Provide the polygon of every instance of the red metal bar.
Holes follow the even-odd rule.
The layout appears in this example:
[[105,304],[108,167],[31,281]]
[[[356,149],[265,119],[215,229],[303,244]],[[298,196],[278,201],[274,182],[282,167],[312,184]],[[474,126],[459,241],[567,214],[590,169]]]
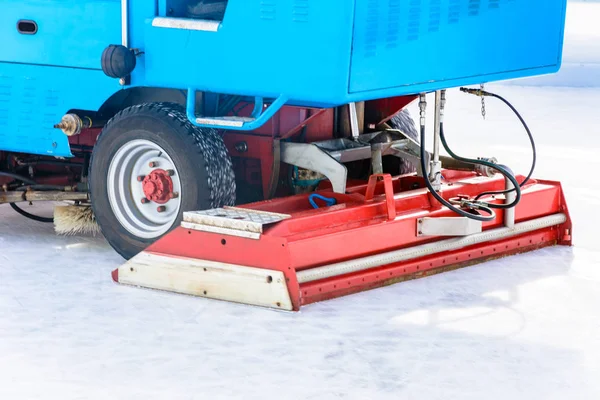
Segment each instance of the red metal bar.
[[487,244],[473,246],[469,248],[386,266],[345,276],[336,277],[325,280],[306,283],[301,285],[301,304],[304,305],[389,285],[400,282],[460,268],[506,256],[526,252],[557,244],[558,229],[550,228],[541,231]]
[[378,181],[382,180],[384,184],[384,192],[386,204],[388,220],[394,220],[396,217],[396,211],[394,197],[394,192],[392,179],[391,175],[387,174],[375,174],[370,176],[368,183],[366,192],[365,197],[365,201],[370,201],[373,199]]
[[293,136],[300,132],[303,128],[307,126],[329,111],[328,109],[319,109],[314,113],[300,123],[295,127],[287,132],[281,135],[281,139],[285,139]]
[[[310,142],[331,139],[334,133],[334,108],[326,109],[292,106],[285,106],[272,117],[263,126],[249,133],[253,135],[277,137],[283,134],[286,137],[292,137],[289,132],[297,128],[305,122],[307,113],[312,112],[314,116],[306,127],[306,140]],[[246,103],[246,105],[238,111],[238,115],[243,116],[249,116],[252,110],[251,104]]]

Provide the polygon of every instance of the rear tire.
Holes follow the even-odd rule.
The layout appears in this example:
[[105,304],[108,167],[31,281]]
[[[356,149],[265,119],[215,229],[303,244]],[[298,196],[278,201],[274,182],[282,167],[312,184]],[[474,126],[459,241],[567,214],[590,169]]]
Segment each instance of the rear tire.
[[[409,111],[405,108],[393,116],[387,123],[393,129],[399,130],[409,138],[418,143],[420,142],[417,126]],[[383,166],[383,172],[393,176],[409,174],[416,172],[418,168],[410,162],[392,155],[383,156],[382,162]],[[367,180],[372,172],[371,160],[362,160],[346,163],[349,178]]]
[[[93,212],[103,234],[111,246],[125,259],[129,259],[179,225],[184,211],[208,209],[235,204],[235,178],[230,158],[221,136],[214,129],[201,129],[192,125],[187,118],[185,110],[181,105],[170,103],[153,103],[134,106],[121,111],[110,120],[104,128],[92,153],[89,185]],[[167,171],[172,174],[168,191],[173,194],[169,200],[162,199],[146,201],[146,194],[141,183],[136,180],[138,176],[143,177],[160,170]],[[157,166],[151,167],[149,162],[155,162]]]

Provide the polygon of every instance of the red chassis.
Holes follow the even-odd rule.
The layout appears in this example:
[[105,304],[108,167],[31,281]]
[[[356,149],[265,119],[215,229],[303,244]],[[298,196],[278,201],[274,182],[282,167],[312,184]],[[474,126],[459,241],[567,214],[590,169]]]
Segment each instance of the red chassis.
[[[242,206],[248,209],[290,215],[287,219],[265,227],[259,238],[248,238],[179,227],[152,245],[144,252],[113,272],[113,279],[117,282],[281,309],[298,310],[304,305],[469,265],[504,256],[534,250],[548,245],[571,245],[571,222],[560,183],[533,179],[522,189],[522,199],[515,209],[514,227],[504,227],[502,210],[498,210],[496,220],[482,224],[482,234],[451,238],[420,235],[418,224],[423,218],[452,217],[457,215],[441,206],[424,187],[422,178],[415,175],[396,177],[382,175],[371,177],[369,183],[349,187],[346,194],[336,194],[326,188],[317,193],[337,200],[336,205],[313,208],[309,202],[309,194],[259,202]],[[462,195],[473,196],[484,191],[504,190],[504,178],[479,177],[474,173],[445,170],[441,194],[446,200]],[[239,295],[257,279],[261,279],[261,290],[276,283],[274,273],[281,273],[284,292],[256,301],[247,299],[257,293]],[[165,260],[175,260],[181,268],[194,267],[193,274],[163,265]],[[236,280],[246,270],[260,272],[242,283]],[[206,279],[201,273],[218,274],[219,279]],[[159,266],[157,271],[144,270],[150,265]],[[151,263],[144,262],[140,257],[155,258]],[[500,196],[490,202],[501,202],[505,199]],[[231,282],[230,292],[222,290]],[[232,269],[222,270],[219,265],[225,265]]]

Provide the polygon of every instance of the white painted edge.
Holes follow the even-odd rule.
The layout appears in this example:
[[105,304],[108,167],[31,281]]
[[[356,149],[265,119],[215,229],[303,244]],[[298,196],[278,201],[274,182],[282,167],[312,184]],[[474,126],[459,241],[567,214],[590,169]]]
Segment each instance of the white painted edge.
[[176,29],[189,30],[212,32],[217,32],[221,22],[215,21],[196,19],[177,18],[165,17],[157,17],[153,19],[152,24],[153,27]]
[[232,120],[208,118],[197,118],[196,121],[197,124],[210,125],[218,126],[233,127],[242,127],[246,121]]
[[192,230],[220,234],[229,236],[233,236],[246,238],[256,240],[260,239],[261,235],[260,233],[245,231],[236,229],[232,229],[221,227],[195,223],[183,221],[181,224],[181,227]]
[[128,22],[129,14],[128,10],[129,6],[129,0],[121,0],[121,26],[122,44],[125,48],[129,46],[129,26]]
[[283,220],[283,219],[287,219],[292,218],[290,214],[277,213],[273,212],[258,210],[248,208],[229,206],[223,206],[223,209],[228,210],[232,210],[242,212],[250,212],[254,214],[261,214],[269,216],[277,217]]
[[436,218],[426,217],[417,219],[417,236],[466,236],[482,232],[482,222],[465,217],[438,217]]
[[202,297],[289,311],[293,308],[283,272],[278,271],[175,256],[169,256],[143,251],[118,268],[118,282],[122,284]]
[[183,222],[192,223],[198,225],[202,225],[226,229],[231,231],[236,230],[242,232],[250,232],[259,234],[263,232],[263,224],[254,221],[238,220],[202,214],[196,214],[192,212],[184,213]]
[[[237,211],[241,213],[262,215],[274,218],[276,220],[260,222],[244,219],[238,219],[207,214],[200,211],[189,211],[183,213],[183,222],[196,224],[198,228],[202,225],[219,228],[223,228],[231,232],[238,230],[244,232],[251,232],[259,234],[263,232],[263,226],[268,225],[275,224],[285,219],[291,218],[291,215],[274,213],[249,209],[232,207],[223,207],[224,210],[228,210]],[[206,229],[196,229],[199,230],[204,230]]]

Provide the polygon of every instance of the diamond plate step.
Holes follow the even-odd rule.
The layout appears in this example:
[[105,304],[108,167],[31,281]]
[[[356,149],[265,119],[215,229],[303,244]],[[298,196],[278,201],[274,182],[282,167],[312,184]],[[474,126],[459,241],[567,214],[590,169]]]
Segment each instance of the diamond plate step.
[[291,218],[291,215],[260,211],[248,209],[232,207],[224,207],[222,208],[198,211],[184,212],[183,217],[182,227],[189,229],[230,235],[255,239],[259,239],[265,225],[277,223],[285,219]]

